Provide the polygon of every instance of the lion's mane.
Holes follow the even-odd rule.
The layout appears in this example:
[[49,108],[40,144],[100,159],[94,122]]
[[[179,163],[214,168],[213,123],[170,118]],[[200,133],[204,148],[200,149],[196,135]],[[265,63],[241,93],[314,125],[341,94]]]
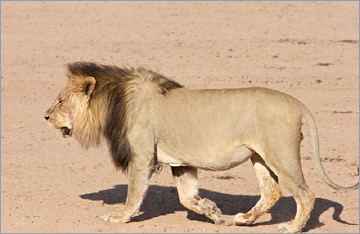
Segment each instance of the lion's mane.
[[109,145],[111,156],[116,167],[126,171],[133,154],[127,136],[129,128],[129,111],[131,101],[134,99],[136,94],[133,87],[134,81],[146,78],[148,81],[153,82],[159,87],[164,96],[168,90],[183,87],[175,82],[170,80],[159,74],[143,68],[133,69],[121,68],[114,66],[106,66],[95,63],[83,62],[75,62],[67,65],[69,82],[68,86],[72,87],[70,92],[75,94],[77,84],[87,77],[94,77],[96,81],[96,85],[91,95],[88,106],[81,105],[75,95],[69,96],[76,113],[73,117],[73,127],[75,136],[83,147],[87,148],[93,145],[99,145],[104,137]]

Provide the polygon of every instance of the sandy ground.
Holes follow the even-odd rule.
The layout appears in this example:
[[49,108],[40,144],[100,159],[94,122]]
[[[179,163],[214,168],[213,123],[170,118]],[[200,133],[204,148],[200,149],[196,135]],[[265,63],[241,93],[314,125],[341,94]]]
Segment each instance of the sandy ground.
[[[1,2],[1,232],[276,232],[278,223],[291,223],[296,211],[295,201],[284,188],[283,198],[266,214],[249,227],[214,225],[204,217],[187,210],[179,202],[170,170],[167,166],[152,182],[139,214],[128,224],[105,223],[99,219],[102,214],[122,210],[126,198],[127,176],[114,169],[106,147],[84,151],[74,139],[63,139],[60,133],[50,128],[42,116],[65,84],[65,63],[82,60],[129,66],[143,66],[161,73],[191,89],[261,86],[272,88],[288,93],[299,99],[309,107],[317,121],[323,165],[331,178],[339,184],[350,186],[358,181],[357,170],[359,159],[359,6],[356,2],[66,2]],[[334,191],[322,182],[310,158],[310,144],[305,130],[302,151],[302,162],[305,178],[317,197],[314,209],[304,232],[359,232],[359,192],[342,193]],[[199,175],[201,195],[214,200],[226,216],[249,210],[259,199],[259,188],[251,163],[247,162],[229,171],[215,172],[201,171]]]

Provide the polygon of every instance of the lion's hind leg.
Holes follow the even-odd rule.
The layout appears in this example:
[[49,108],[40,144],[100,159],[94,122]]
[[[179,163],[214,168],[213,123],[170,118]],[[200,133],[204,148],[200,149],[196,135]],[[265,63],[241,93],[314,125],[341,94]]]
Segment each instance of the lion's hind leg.
[[[284,233],[288,233],[301,232],[306,223],[309,218],[314,205],[315,197],[313,193],[309,188],[305,182],[299,184],[287,181],[283,184],[293,195],[297,205],[297,210],[295,218],[290,225],[284,224],[280,224],[278,227],[279,231]],[[279,176],[280,180],[283,178]]]
[[261,198],[252,209],[248,212],[244,214],[243,213],[239,213],[235,216],[234,220],[235,224],[240,225],[249,225],[253,223],[257,218],[264,214],[278,201],[281,196],[281,194],[278,183],[277,177],[266,165],[264,161],[258,154],[254,154],[251,158],[252,163],[254,167],[256,175],[257,176],[261,191]]
[[179,197],[180,203],[189,209],[199,214],[203,214],[212,220],[216,224],[220,224],[224,222],[221,218],[221,210],[217,207],[215,203],[210,200],[206,198],[200,198],[198,195],[197,170],[196,168],[190,167],[172,167],[172,172],[174,177],[176,181]]
[[267,163],[270,168],[274,170],[280,181],[283,185],[293,196],[296,202],[297,206],[296,216],[290,225],[284,224],[280,224],[278,228],[280,232],[290,233],[297,232],[301,232],[306,223],[310,216],[311,211],[312,211],[315,199],[315,196],[306,183],[301,169],[300,157],[298,148],[285,148],[275,147],[277,152],[269,152],[273,155],[276,155],[275,160]]
[[314,205],[315,200],[315,196],[313,192],[309,188],[306,183],[301,172],[301,180],[298,180],[300,176],[295,173],[285,173],[281,172],[279,175],[280,180],[284,186],[293,196],[296,202],[297,206],[297,210],[296,215],[294,219],[290,225],[284,224],[280,224],[278,227],[279,231],[286,233],[301,232],[306,223],[309,218]]

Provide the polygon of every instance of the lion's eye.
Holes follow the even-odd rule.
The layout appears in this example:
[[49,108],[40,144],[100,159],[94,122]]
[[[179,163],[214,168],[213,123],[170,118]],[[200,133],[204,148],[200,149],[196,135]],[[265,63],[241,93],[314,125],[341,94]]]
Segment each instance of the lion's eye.
[[62,102],[61,98],[60,100],[59,98],[58,103],[61,104]]

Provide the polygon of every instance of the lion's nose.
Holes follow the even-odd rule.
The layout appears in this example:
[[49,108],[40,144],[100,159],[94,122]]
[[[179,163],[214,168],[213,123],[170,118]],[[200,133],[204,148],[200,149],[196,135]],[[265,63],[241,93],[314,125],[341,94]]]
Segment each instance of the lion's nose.
[[49,116],[45,116],[43,117],[47,120],[49,120]]

